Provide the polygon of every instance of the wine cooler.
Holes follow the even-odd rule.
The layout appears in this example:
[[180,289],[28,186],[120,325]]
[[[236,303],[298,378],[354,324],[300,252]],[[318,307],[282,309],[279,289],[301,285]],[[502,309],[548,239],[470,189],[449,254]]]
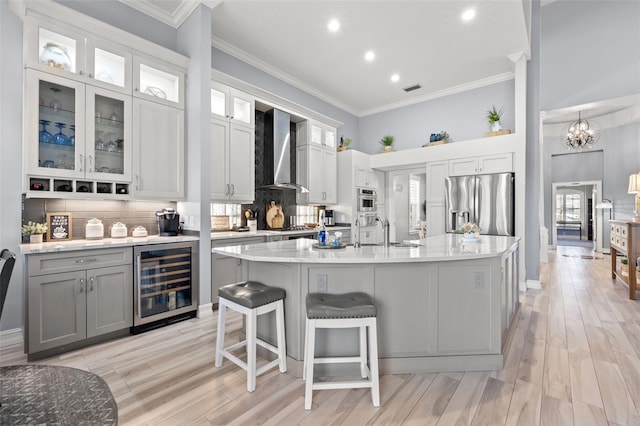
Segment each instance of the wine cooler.
[[134,247],[135,271],[134,306],[134,326],[131,331],[135,334],[154,328],[185,319],[195,317],[198,306],[198,250],[197,241],[140,246]]

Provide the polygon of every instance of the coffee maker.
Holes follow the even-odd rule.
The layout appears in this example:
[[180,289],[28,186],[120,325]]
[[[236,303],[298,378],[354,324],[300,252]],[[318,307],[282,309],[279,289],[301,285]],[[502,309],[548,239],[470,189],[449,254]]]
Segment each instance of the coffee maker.
[[180,224],[179,220],[180,216],[173,208],[166,208],[161,211],[155,211],[156,218],[156,222],[158,226],[158,232],[160,236],[177,236],[180,229]]
[[325,210],[324,213],[324,225],[327,226],[335,226],[334,210]]

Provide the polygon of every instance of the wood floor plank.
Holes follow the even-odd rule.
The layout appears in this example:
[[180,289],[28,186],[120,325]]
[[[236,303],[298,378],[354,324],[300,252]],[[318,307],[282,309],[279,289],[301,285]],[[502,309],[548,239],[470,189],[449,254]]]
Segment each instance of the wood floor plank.
[[568,353],[566,349],[550,345],[546,345],[545,364],[543,379],[543,395],[550,396],[564,401],[571,402],[571,385],[569,367]]
[[570,425],[574,424],[572,405],[567,401],[547,395],[542,395],[540,426],[547,426]]
[[599,408],[603,408],[603,404],[592,358],[582,357],[575,358],[570,355],[569,362],[571,385],[572,402],[579,401]]
[[472,422],[472,425],[482,426],[487,425],[504,425],[506,422],[512,393],[513,393],[514,384],[505,382],[491,378],[489,378]]
[[403,424],[406,425],[435,425],[439,420],[460,382],[461,378],[454,378],[449,375],[443,374],[438,374],[429,387],[416,404],[413,409],[407,416]]
[[625,382],[629,390],[629,393],[635,404],[636,409],[640,414],[640,360],[634,353],[633,355],[619,352],[613,352]]
[[545,362],[546,344],[545,341],[533,338],[534,339],[527,339],[523,349],[517,374],[517,379],[522,380],[542,387]]
[[466,373],[463,377],[440,418],[440,423],[446,425],[470,425],[474,417],[489,377],[489,373]]
[[590,405],[583,402],[574,400],[572,404],[574,424],[578,426],[607,426],[608,424],[604,410],[601,408]]
[[375,415],[370,424],[401,424],[412,410],[430,386],[437,375],[433,373],[430,374],[414,374],[402,385],[398,389],[394,394],[389,404],[394,405],[391,410],[387,405]]
[[536,385],[523,381],[517,381],[515,384],[506,421],[506,426],[525,426],[538,425],[540,421],[542,390],[541,386]]
[[608,322],[602,321],[603,327],[607,335],[608,340],[610,344],[610,350],[617,352],[621,352],[631,354],[636,354],[635,350],[628,339],[621,326],[619,322]]
[[611,347],[608,339],[607,334],[603,328],[585,325],[585,329],[591,352],[592,357],[594,360],[598,360],[610,362],[616,362],[610,349]]
[[640,424],[640,420],[632,398],[630,396],[618,365],[614,363],[594,359],[594,364],[603,401],[605,412],[608,420],[616,423],[628,425],[636,425]]

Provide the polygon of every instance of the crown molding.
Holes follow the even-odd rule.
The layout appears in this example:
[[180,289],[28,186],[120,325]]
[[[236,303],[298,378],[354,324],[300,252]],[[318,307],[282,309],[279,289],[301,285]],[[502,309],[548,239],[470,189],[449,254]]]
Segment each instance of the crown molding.
[[163,23],[170,26],[175,29],[179,28],[182,24],[200,4],[204,4],[212,9],[222,2],[219,0],[183,0],[173,14],[168,13],[147,0],[117,0],[122,3]]
[[212,46],[248,64],[289,84],[326,102],[344,111],[359,117],[358,111],[351,106],[343,103],[294,77],[271,65],[236,47],[217,37],[212,37]]
[[419,103],[475,89],[506,81],[516,78],[514,72],[508,72],[478,80],[477,80],[430,93],[423,96],[389,104],[379,107],[367,110],[360,113],[359,117],[362,117],[379,113]]

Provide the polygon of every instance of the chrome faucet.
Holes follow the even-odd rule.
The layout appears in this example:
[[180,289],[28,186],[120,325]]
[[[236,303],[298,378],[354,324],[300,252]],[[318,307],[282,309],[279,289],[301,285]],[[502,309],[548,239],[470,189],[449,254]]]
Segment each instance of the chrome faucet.
[[387,218],[383,219],[381,217],[377,216],[376,217],[376,222],[380,222],[382,226],[383,230],[383,245],[387,248],[390,244],[390,226],[389,222]]
[[356,218],[355,224],[356,230],[355,241],[353,246],[355,247],[353,248],[358,248],[361,246],[360,243],[360,223],[359,218]]

